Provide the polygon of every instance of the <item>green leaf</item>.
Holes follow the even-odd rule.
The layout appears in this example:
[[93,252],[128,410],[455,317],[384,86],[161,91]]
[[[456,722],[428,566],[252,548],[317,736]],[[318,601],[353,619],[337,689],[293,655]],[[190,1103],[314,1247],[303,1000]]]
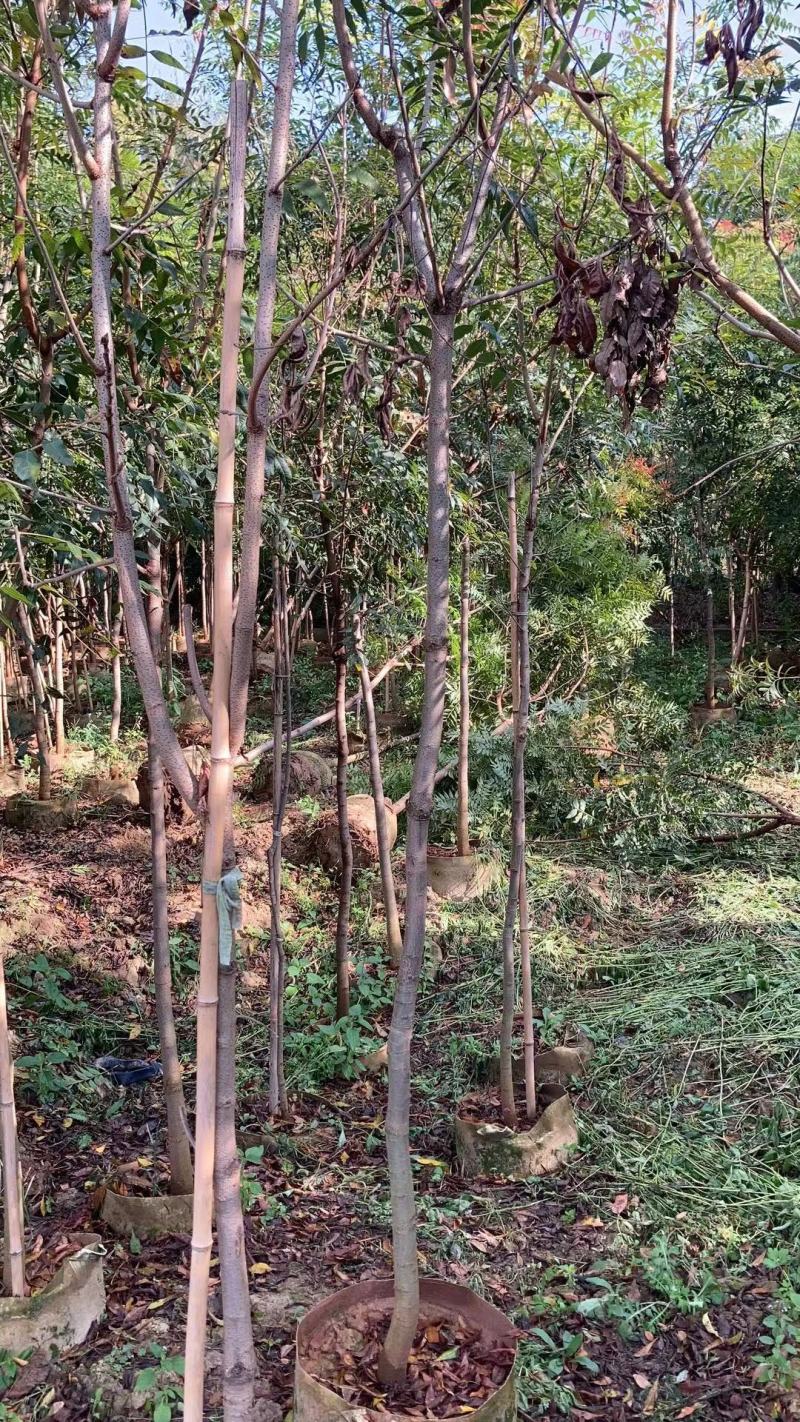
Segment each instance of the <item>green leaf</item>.
[[24,450],[15,454],[13,458],[13,467],[15,475],[19,481],[34,486],[40,470],[40,462],[38,454],[32,450]]
[[167,66],[183,71],[185,67],[175,56],[160,50],[152,50],[150,53],[152,59]]
[[44,437],[43,448],[46,455],[60,465],[67,467],[74,465],[73,458],[60,436],[51,432],[47,432]]
[[370,193],[374,194],[380,192],[381,188],[381,183],[371,171],[365,165],[357,165],[351,171],[350,176],[353,182]]
[[589,76],[593,75],[606,67],[613,56],[612,52],[602,52],[596,56],[589,69]]
[[249,1163],[260,1163],[264,1154],[264,1145],[250,1147],[245,1150],[244,1155],[245,1160]]
[[161,1397],[156,1404],[153,1413],[153,1422],[171,1422],[172,1416],[172,1409],[170,1403]]
[[154,1367],[149,1367],[138,1372],[134,1381],[134,1391],[146,1391],[155,1385],[158,1373],[158,1369]]
[[146,56],[147,51],[139,45],[133,44],[124,44],[121,54],[123,58],[132,59],[138,59]]
[[[129,1250],[132,1255],[140,1255],[142,1251],[141,1243],[138,1237],[132,1229],[129,1244]],[[149,1384],[145,1384],[142,1386],[149,1386]],[[138,1378],[137,1379],[137,1386],[138,1384]]]

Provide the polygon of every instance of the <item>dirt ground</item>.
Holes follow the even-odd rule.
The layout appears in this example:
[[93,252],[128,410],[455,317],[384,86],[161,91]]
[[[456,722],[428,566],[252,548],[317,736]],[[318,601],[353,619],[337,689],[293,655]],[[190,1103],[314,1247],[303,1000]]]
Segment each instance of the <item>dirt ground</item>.
[[[767,1419],[800,1414],[797,1397],[774,1355],[790,1360],[795,1335],[771,1323],[784,1284],[767,1225],[761,1238],[751,1216],[681,1170],[692,1150],[691,1118],[721,1088],[694,1073],[703,1051],[663,1040],[649,1053],[641,1023],[633,1026],[608,1004],[626,974],[634,997],[663,990],[709,939],[701,912],[707,891],[677,876],[658,894],[620,878],[613,867],[541,861],[538,870],[542,962],[551,964],[559,1011],[542,1029],[554,1045],[584,1020],[600,1047],[585,1080],[572,1086],[582,1145],[562,1174],[545,1182],[464,1181],[455,1169],[451,1115],[459,1097],[479,1080],[495,1034],[497,905],[433,909],[432,934],[438,949],[426,979],[414,1060],[413,1162],[420,1195],[422,1271],[472,1285],[513,1318],[519,1332],[522,1415],[595,1419]],[[52,1363],[38,1356],[3,1365],[2,1419],[177,1418],[189,1258],[188,1238],[119,1239],[98,1218],[106,1179],[122,1170],[134,1189],[164,1189],[164,1114],[160,1083],[126,1091],[105,1084],[92,1064],[100,1054],[158,1055],[149,961],[148,827],[140,811],[85,806],[78,827],[47,837],[3,832],[0,895],[12,1025],[17,1039],[17,1089],[32,1285],[42,1282],[58,1244],[75,1231],[97,1229],[105,1242],[106,1314],[86,1343]],[[382,1041],[388,1024],[389,980],[380,964],[382,918],[376,881],[367,873],[357,881],[353,956],[359,973],[357,1041],[321,1035],[330,1003],[335,893],[329,880],[309,869],[288,870],[289,959],[298,963],[288,1041],[293,1119],[270,1123],[266,1102],[268,1032],[266,870],[269,808],[237,807],[237,831],[248,905],[242,953],[240,1096],[248,1250],[259,1373],[255,1422],[276,1422],[292,1405],[294,1324],[307,1305],[345,1284],[390,1272],[389,1218],[383,1146],[384,1077],[348,1076],[357,1052]],[[199,838],[195,826],[170,828],[170,884],[177,1013],[187,1093],[192,1098],[193,994],[199,906]],[[221,1417],[218,1265],[214,1261],[209,1302],[208,1417]],[[656,935],[661,959],[645,983],[636,979],[641,954]],[[310,1040],[292,1064],[295,1018]],[[726,1119],[714,1138],[722,1155],[735,1138]],[[568,1007],[564,982],[580,994]]]

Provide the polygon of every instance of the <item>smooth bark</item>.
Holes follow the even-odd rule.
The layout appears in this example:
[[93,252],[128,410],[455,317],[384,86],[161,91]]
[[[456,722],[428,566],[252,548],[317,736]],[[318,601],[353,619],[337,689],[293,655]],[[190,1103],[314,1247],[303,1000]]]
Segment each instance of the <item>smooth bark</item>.
[[[184,1411],[186,1422],[203,1422],[203,1391],[208,1283],[212,1243],[212,1218],[215,1151],[219,925],[215,890],[223,871],[223,858],[232,792],[233,766],[230,750],[228,695],[230,683],[233,613],[233,515],[238,355],[244,273],[244,198],[247,114],[247,86],[238,78],[231,87],[230,162],[226,279],[221,354],[217,485],[214,506],[214,607],[211,756],[203,860],[203,884],[199,986],[197,1004],[197,1087],[195,1173],[191,1267],[186,1331]],[[236,1266],[235,1241],[219,1239],[220,1267],[230,1282]],[[230,1353],[241,1341],[237,1331],[229,1348],[226,1329],[224,1365],[226,1377],[236,1373],[236,1363]]]
[[[154,991],[167,1120],[167,1146],[170,1165],[170,1189],[173,1194],[190,1194],[193,1189],[193,1167],[173,1007],[172,978],[168,918],[167,842],[165,816],[165,783],[163,769],[154,741],[148,737],[148,767],[150,791],[150,838],[153,911],[153,957]],[[154,656],[158,661],[161,649],[163,612],[160,539],[152,537],[148,545],[148,627]],[[148,469],[157,488],[163,487],[163,472],[156,469],[154,448],[150,446],[147,452]]]
[[223,1393],[225,1422],[251,1422],[256,1364],[250,1309],[250,1300],[241,1199],[241,1171],[235,1131],[236,1079],[236,978],[234,954],[231,964],[219,967],[219,991],[216,1100],[217,1104],[214,1181],[224,1329]]
[[464,537],[462,544],[461,562],[460,617],[460,654],[459,677],[460,710],[459,723],[456,839],[458,855],[467,856],[470,851],[469,826],[469,743],[470,721],[469,672],[469,603],[470,547],[468,538]]
[[120,603],[115,613],[111,637],[113,653],[112,666],[112,680],[113,686],[110,728],[110,739],[112,743],[118,741],[120,730],[122,707],[122,638],[123,610]]
[[2,1148],[4,1224],[4,1284],[6,1292],[15,1297],[22,1297],[27,1293],[25,1279],[24,1223],[23,1201],[13,1084],[13,1067],[8,1026],[6,992],[3,957],[0,953],[0,1143]]
[[354,615],[354,640],[358,673],[361,687],[365,729],[367,738],[371,783],[375,812],[376,831],[382,888],[387,927],[387,945],[390,960],[394,967],[399,967],[403,949],[403,942],[394,883],[382,777],[374,702],[367,663],[360,614]]
[[[290,134],[290,118],[296,59],[296,41],[299,0],[283,0],[278,63],[272,98],[273,111],[271,140],[263,210],[259,266],[259,288],[254,331],[253,370],[258,370],[271,345],[277,286],[277,263],[283,201],[283,187]],[[242,554],[233,652],[231,694],[231,739],[233,753],[239,752],[244,737],[250,664],[254,634],[259,572],[267,429],[268,386],[265,382],[257,394],[254,420],[248,423],[246,472],[242,527]]]
[[425,674],[419,745],[409,801],[406,852],[406,909],[404,950],[398,973],[389,1038],[388,1099],[386,1119],[386,1139],[391,1191],[394,1276],[394,1310],[379,1362],[380,1379],[386,1383],[403,1379],[419,1316],[419,1276],[415,1201],[409,1139],[411,1048],[417,994],[424,953],[427,894],[428,827],[433,804],[434,784],[442,736],[446,688],[449,554],[449,445],[455,311],[438,311],[432,315],[428,436],[427,604],[425,636]]

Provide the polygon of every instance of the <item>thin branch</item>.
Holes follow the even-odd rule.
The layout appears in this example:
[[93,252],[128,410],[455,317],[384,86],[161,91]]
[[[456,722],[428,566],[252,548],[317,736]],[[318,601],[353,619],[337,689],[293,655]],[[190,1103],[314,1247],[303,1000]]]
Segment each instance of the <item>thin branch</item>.
[[81,355],[91,370],[97,374],[97,367],[84,342],[52,261],[48,248],[36,223],[21,187],[13,160],[7,133],[1,118],[0,120],[0,143],[5,161],[15,183],[18,195],[31,231],[40,249],[57,297],[64,313],[71,332]]
[[[407,643],[374,674],[369,683],[373,691],[382,683],[390,672],[404,661],[408,654],[420,645],[423,639],[421,633]],[[335,719],[336,711],[335,707],[328,711],[320,714],[293,731],[292,736],[293,741],[307,738],[323,725],[329,724]],[[237,758],[236,765],[246,765],[254,763],[274,749],[274,739],[270,738]],[[361,699],[360,691],[350,697],[345,704],[345,709],[350,709]]]
[[41,36],[50,71],[53,84],[58,94],[64,117],[76,151],[89,176],[93,181],[98,178],[100,171],[96,158],[89,150],[77,119],[69,91],[63,76],[57,51],[49,27],[46,0],[34,0],[34,6]]
[[212,720],[212,710],[211,703],[201,678],[198,664],[194,639],[191,604],[185,603],[182,610],[182,615],[188,666],[190,678],[195,695],[203,713],[210,724]]
[[124,44],[131,5],[131,0],[117,0],[115,19],[110,41],[101,61],[97,67],[97,71],[101,78],[109,83],[113,83]]

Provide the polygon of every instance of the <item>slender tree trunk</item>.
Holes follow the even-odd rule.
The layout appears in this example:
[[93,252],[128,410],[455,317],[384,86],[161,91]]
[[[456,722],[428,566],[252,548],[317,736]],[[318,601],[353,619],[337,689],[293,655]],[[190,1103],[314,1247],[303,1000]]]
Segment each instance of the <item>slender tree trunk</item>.
[[675,541],[670,538],[670,560],[668,580],[669,584],[669,638],[670,658],[674,659],[676,650],[675,603],[676,557]]
[[3,955],[0,953],[0,1142],[2,1146],[4,1222],[4,1281],[5,1291],[15,1297],[23,1297],[27,1292],[25,1280],[24,1211],[14,1097],[13,1066],[9,1035]]
[[181,621],[181,609],[184,607],[185,599],[183,565],[183,552],[181,539],[177,539],[175,545],[176,567],[176,590],[178,614],[177,621],[178,632],[177,633],[178,638],[182,636]]
[[47,702],[45,685],[41,670],[35,655],[33,632],[28,612],[24,603],[18,603],[17,608],[17,620],[21,638],[21,644],[24,648],[33,701],[34,728],[37,747],[39,776],[38,797],[40,801],[49,801],[51,797],[51,776],[49,742],[46,712]]
[[709,580],[706,590],[705,606],[706,616],[706,647],[707,659],[705,693],[705,699],[707,707],[712,708],[716,705],[716,684],[715,680],[716,660],[716,649],[714,625],[714,600],[713,589]]
[[89,714],[93,714],[94,710],[94,704],[91,683],[88,653],[84,653],[82,660],[82,666],[87,703]]
[[6,647],[4,638],[0,638],[0,769],[6,757],[7,750],[11,759],[11,740],[8,725],[8,717],[5,664],[6,660]]
[[393,966],[398,967],[402,956],[403,944],[393,876],[386,813],[374,703],[365,651],[360,614],[354,616],[354,639],[359,677],[362,693],[375,815],[382,889],[387,926],[387,941],[389,956]]
[[752,608],[752,562],[751,549],[749,544],[744,561],[745,571],[741,610],[739,624],[732,650],[731,663],[734,668],[739,665],[744,649]]
[[268,877],[271,916],[270,921],[270,1045],[268,1098],[270,1113],[275,1115],[288,1109],[284,1082],[283,1059],[283,1016],[284,948],[281,913],[281,856],[283,815],[285,806],[284,784],[288,784],[290,745],[286,749],[287,764],[284,763],[284,707],[287,685],[287,652],[283,639],[283,571],[277,553],[273,559],[273,637],[274,659],[273,694],[273,777],[272,800],[273,807],[272,840],[268,853]]
[[[155,1000],[167,1120],[167,1143],[170,1166],[170,1189],[173,1194],[191,1194],[193,1189],[193,1170],[185,1101],[173,1008],[172,979],[168,918],[167,842],[165,818],[165,786],[163,766],[153,739],[148,735],[148,762],[150,793],[150,831],[153,914],[153,960]],[[154,658],[160,664],[163,613],[160,540],[153,536],[148,545],[148,627]],[[148,469],[157,488],[163,487],[163,472],[156,469],[155,450],[148,445],[147,456]]]
[[153,943],[154,987],[167,1121],[167,1141],[170,1166],[170,1189],[172,1194],[191,1194],[193,1189],[193,1170],[172,997],[172,979],[168,924],[167,849],[165,819],[165,789],[163,767],[154,745],[149,741],[151,857],[154,938]]
[[353,864],[352,840],[348,812],[348,796],[347,769],[349,752],[346,705],[347,656],[344,631],[345,623],[340,588],[334,595],[334,617],[335,645],[334,649],[337,750],[336,793],[341,864],[336,937],[336,1020],[347,1016],[350,1008],[350,978],[349,935]]
[[[214,613],[211,754],[203,860],[203,898],[198,999],[196,1141],[192,1249],[186,1336],[184,1407],[185,1422],[204,1422],[203,1391],[208,1284],[212,1242],[212,1216],[215,1150],[219,924],[216,893],[221,876],[233,780],[229,733],[229,697],[233,622],[233,512],[238,354],[244,274],[244,196],[247,116],[247,86],[237,78],[231,90],[229,211],[227,245],[228,260],[222,335],[217,487],[214,508]],[[233,1239],[219,1237],[220,1266],[226,1289],[233,1286],[238,1263]],[[224,1366],[226,1378],[237,1375],[226,1331]],[[241,1344],[238,1329],[230,1344]]]
[[467,856],[470,851],[469,824],[469,743],[470,721],[469,672],[469,603],[470,547],[468,538],[464,537],[462,545],[460,619],[460,705],[458,757],[457,825],[456,829],[457,851],[460,856]]
[[436,311],[432,315],[427,451],[428,486],[427,587],[424,689],[419,743],[408,808],[406,860],[407,887],[404,950],[397,979],[389,1039],[388,1098],[386,1120],[386,1139],[391,1191],[394,1274],[394,1310],[379,1362],[380,1379],[386,1383],[403,1379],[419,1318],[419,1279],[416,1212],[409,1137],[411,1048],[418,987],[423,962],[427,897],[427,862],[428,832],[443,725],[447,666],[449,548],[449,451],[455,311]]
[[217,1046],[217,1104],[214,1182],[221,1271],[222,1307],[224,1323],[224,1372],[223,1385],[225,1422],[248,1422],[252,1415],[256,1362],[253,1341],[243,1219],[241,1204],[241,1172],[235,1132],[236,1078],[236,981],[234,953],[230,964],[219,968],[219,1004]]
[[[261,366],[271,344],[276,299],[279,240],[284,197],[283,187],[290,136],[291,105],[296,61],[299,0],[284,0],[281,10],[279,56],[273,99],[272,129],[263,208],[259,263],[259,287],[254,328],[253,357],[254,371]],[[242,527],[242,561],[233,652],[231,691],[231,737],[234,754],[241,749],[245,726],[250,664],[255,637],[269,401],[269,385],[265,380],[256,399],[255,420],[249,423],[247,438],[247,462]],[[283,651],[288,664],[291,649],[287,643]]]
[[65,750],[64,702],[64,639],[63,606],[60,594],[56,592],[54,610],[54,709],[55,749],[57,757],[63,757]]
[[731,665],[734,665],[733,657],[736,644],[737,632],[736,600],[735,585],[735,566],[732,552],[728,557],[727,564],[727,581],[731,655]]
[[208,605],[206,580],[207,576],[206,563],[206,540],[202,539],[200,545],[201,570],[200,583],[201,613],[201,632],[204,640],[208,640],[209,636]]
[[[546,456],[553,374],[552,360],[542,405],[537,445],[532,461],[522,558],[516,581],[515,621],[516,625],[515,650],[518,661],[519,700],[514,713],[512,764],[511,860],[503,936],[503,1010],[500,1038],[500,1072],[501,1106],[504,1123],[513,1128],[517,1123],[513,1084],[513,1022],[515,1003],[514,943],[514,923],[519,912],[524,1034],[524,1062],[527,1117],[532,1120],[536,1109],[532,988],[530,954],[529,915],[525,874],[526,827],[525,789],[525,754],[528,733],[530,706],[529,606],[531,573],[538,522],[542,478]],[[516,547],[516,525],[513,539]]]
[[113,651],[112,672],[113,688],[110,730],[110,739],[113,744],[119,740],[122,705],[122,640],[123,608],[119,603],[114,618],[111,638]]

